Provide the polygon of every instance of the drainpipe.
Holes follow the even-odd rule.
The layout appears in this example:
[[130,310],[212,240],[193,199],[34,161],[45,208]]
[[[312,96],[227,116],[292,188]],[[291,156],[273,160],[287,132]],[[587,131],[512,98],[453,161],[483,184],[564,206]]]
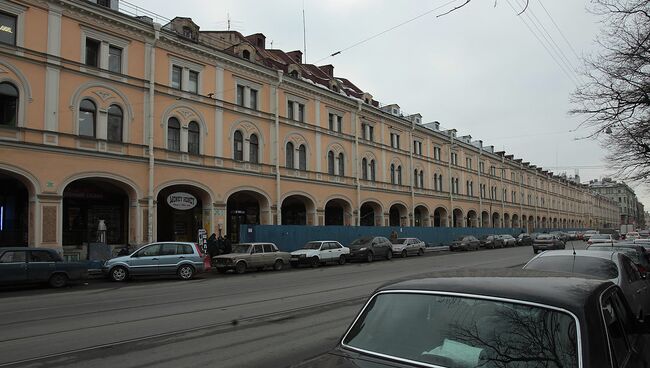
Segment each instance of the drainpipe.
[[505,217],[504,219],[505,211],[505,199],[506,201],[507,189],[505,193],[504,194],[504,190],[505,188],[503,182],[505,174],[505,158],[506,157],[502,156],[502,162],[500,170],[500,174],[501,194],[502,213],[501,218],[501,228],[503,228],[505,224]]
[[414,147],[413,132],[415,129],[415,121],[411,121],[410,142],[410,153],[409,157],[410,167],[410,171],[409,175],[412,176],[410,191],[411,197],[411,223],[408,224],[411,226],[415,226],[415,200],[414,185],[418,179],[418,175],[414,175],[413,153]]
[[361,194],[359,162],[359,136],[358,132],[361,125],[361,120],[362,102],[357,100],[357,113],[354,132],[355,136],[355,150],[356,184],[357,210],[356,226],[360,226],[361,212],[360,208],[361,206]]
[[278,78],[277,82],[275,86],[275,107],[274,105],[275,113],[274,119],[275,139],[275,147],[276,155],[275,160],[276,182],[276,213],[277,225],[281,225],[282,221],[281,208],[281,182],[280,163],[279,159],[280,155],[279,134],[279,88],[283,78],[283,73],[282,69],[277,71]]
[[[477,165],[479,190],[479,213],[477,216],[477,227],[483,228],[482,214],[483,212],[483,199],[481,189],[482,186],[481,175],[482,149],[482,142],[479,148],[479,153]],[[482,166],[485,167],[485,164]]]
[[150,62],[149,71],[150,73],[148,82],[149,86],[148,103],[149,107],[148,116],[149,133],[148,140],[148,210],[147,243],[153,242],[153,222],[154,218],[153,214],[154,210],[154,166],[155,162],[154,149],[154,124],[155,78],[155,49],[158,39],[159,41],[161,25],[157,23],[153,23],[154,33],[154,40],[149,51],[149,56]]
[[454,217],[453,198],[453,180],[451,172],[451,156],[452,150],[454,143],[453,144],[454,138],[453,133],[450,133],[450,140],[448,156],[448,174],[450,186],[449,185],[450,205],[450,215],[448,214],[449,227],[455,227]]

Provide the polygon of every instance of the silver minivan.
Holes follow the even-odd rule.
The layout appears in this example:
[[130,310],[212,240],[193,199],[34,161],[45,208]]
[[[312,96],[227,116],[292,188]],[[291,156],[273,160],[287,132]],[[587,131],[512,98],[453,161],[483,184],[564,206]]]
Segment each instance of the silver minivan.
[[126,256],[118,257],[106,261],[103,267],[103,272],[114,281],[120,282],[126,280],[132,276],[146,276],[175,275],[184,280],[192,279],[197,274],[206,271],[209,266],[209,260],[202,253],[197,244],[186,242],[158,242],[143,246],[131,254]]

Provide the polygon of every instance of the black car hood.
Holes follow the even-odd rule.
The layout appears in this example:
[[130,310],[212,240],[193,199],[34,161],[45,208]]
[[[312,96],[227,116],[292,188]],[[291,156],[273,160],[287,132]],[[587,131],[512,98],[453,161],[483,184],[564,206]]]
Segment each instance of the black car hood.
[[411,365],[401,364],[397,362],[390,361],[343,350],[340,348],[335,348],[334,350],[302,363],[296,366],[292,366],[292,368],[389,368],[401,368],[414,367]]

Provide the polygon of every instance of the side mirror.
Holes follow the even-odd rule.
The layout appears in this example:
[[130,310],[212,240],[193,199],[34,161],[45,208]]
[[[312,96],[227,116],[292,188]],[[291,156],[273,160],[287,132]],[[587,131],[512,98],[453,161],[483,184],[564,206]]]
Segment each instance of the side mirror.
[[132,255],[131,254],[131,258],[137,258],[140,256],[138,255],[140,254],[136,253]]

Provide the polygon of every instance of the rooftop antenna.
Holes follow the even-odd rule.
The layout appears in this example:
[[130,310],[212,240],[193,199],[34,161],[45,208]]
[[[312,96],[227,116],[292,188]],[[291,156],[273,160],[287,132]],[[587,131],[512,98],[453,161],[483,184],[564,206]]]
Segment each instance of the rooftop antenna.
[[231,27],[231,19],[228,11],[227,16],[227,30],[230,31]]
[[305,11],[304,0],[303,1],[302,17],[303,19],[303,47],[304,53],[303,51],[304,56],[305,64],[307,64],[307,59],[306,40],[306,30]]

